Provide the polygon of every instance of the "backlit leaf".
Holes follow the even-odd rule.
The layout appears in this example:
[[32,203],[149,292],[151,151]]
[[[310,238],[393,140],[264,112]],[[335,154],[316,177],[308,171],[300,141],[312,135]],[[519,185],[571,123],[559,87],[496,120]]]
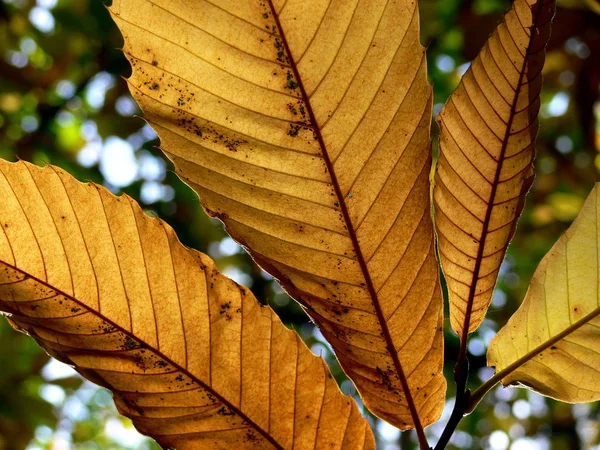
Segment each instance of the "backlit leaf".
[[481,324],[490,303],[498,272],[534,176],[533,162],[542,82],[541,74],[554,6],[554,0],[516,0],[465,75],[438,117],[440,128],[440,154],[435,175],[434,202],[440,260],[449,289],[451,325],[463,340]]
[[138,430],[155,438],[162,446],[189,449],[258,448],[335,448],[374,449],[374,440],[367,421],[362,418],[354,401],[341,393],[323,360],[314,356],[295,333],[286,328],[269,307],[261,307],[249,291],[220,274],[211,258],[182,246],[172,229],[159,220],[148,217],[130,197],[115,197],[95,184],[81,184],[61,169],[0,161],[0,306],[14,326],[35,338],[52,356],[75,367],[85,377],[112,390],[119,411],[132,419]]
[[444,405],[442,304],[435,258],[429,200],[431,89],[427,82],[425,52],[419,41],[418,5],[412,0],[277,0],[273,1],[115,0],[110,10],[125,39],[124,51],[134,67],[129,85],[147,120],[159,134],[163,151],[173,160],[178,174],[195,190],[208,213],[222,220],[231,235],[304,306],[335,350],[343,368],[352,379],[372,412],[401,428],[416,427],[423,441],[422,428],[438,419]]
[[522,305],[491,342],[488,352],[488,365],[495,367],[504,385],[519,384],[527,386],[542,394],[567,402],[587,402],[600,400],[600,264],[599,260],[600,248],[600,185],[597,184],[582,208],[576,220],[542,260],[534,275]]

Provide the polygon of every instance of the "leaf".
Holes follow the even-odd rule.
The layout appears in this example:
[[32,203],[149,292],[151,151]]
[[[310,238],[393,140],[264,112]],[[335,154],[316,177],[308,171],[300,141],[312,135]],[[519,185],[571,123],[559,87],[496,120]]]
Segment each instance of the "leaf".
[[181,245],[172,229],[159,220],[147,217],[136,203],[128,196],[116,197],[97,185],[79,183],[64,171],[50,166],[43,169],[29,164],[0,161],[0,309],[9,314],[12,325],[32,336],[54,357],[73,366],[87,378],[112,390],[119,412],[131,418],[139,431],[156,439],[162,446],[182,449],[253,448],[374,448],[373,435],[354,402],[341,393],[322,359],[313,356],[297,334],[285,328],[271,309],[261,307],[249,291],[220,274],[211,258]]
[[415,426],[424,441],[423,427],[437,420],[443,408],[446,383],[442,373],[443,358],[442,305],[434,249],[429,200],[431,89],[427,82],[425,52],[419,41],[418,5],[413,0],[377,1],[200,1],[116,0],[110,10],[125,39],[124,51],[134,67],[129,86],[145,117],[161,137],[161,147],[172,160],[178,173],[198,194],[207,213],[222,220],[230,234],[304,306],[333,347],[345,372],[352,378],[370,410],[402,429]]
[[588,197],[575,221],[556,243],[543,259],[535,272],[524,300],[517,311],[491,342],[488,352],[488,365],[494,366],[504,385],[519,384],[527,386],[540,393],[567,402],[587,402],[600,400],[600,282],[600,232],[598,227],[600,218],[600,183],[595,188]]
[[437,119],[441,130],[440,151],[434,182],[434,201],[439,256],[449,292],[451,325],[463,340],[480,325],[489,306],[499,269],[523,208],[526,195],[533,181],[534,173],[533,165],[542,79],[541,75],[554,7],[553,0],[516,0],[463,78]]

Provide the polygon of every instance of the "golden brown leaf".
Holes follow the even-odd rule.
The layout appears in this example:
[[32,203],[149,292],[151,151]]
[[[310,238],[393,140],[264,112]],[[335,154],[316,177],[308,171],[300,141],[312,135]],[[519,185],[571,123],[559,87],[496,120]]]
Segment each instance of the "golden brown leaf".
[[342,395],[323,360],[314,356],[295,333],[285,328],[271,309],[259,305],[249,290],[220,275],[211,258],[182,246],[172,229],[159,220],[150,218],[128,196],[116,197],[97,185],[79,183],[62,170],[49,166],[43,169],[26,163],[0,163],[0,310],[10,314],[11,324],[35,338],[52,356],[76,367],[85,377],[112,390],[119,411],[132,419],[137,428],[163,445],[180,449],[265,448],[335,448],[374,449],[374,440],[367,421],[362,418],[353,400]]
[[424,442],[422,428],[438,419],[444,404],[442,305],[434,252],[429,200],[431,88],[427,83],[425,52],[419,41],[418,5],[412,0],[301,0],[274,1],[116,0],[110,10],[125,39],[124,50],[134,68],[129,87],[144,112],[144,117],[161,136],[161,147],[174,163],[178,174],[195,190],[208,213],[221,219],[232,236],[305,307],[334,348],[344,370],[352,378],[370,410],[402,429],[415,426]]
[[582,208],[576,220],[542,260],[535,273],[522,305],[491,342],[488,352],[488,365],[495,366],[498,375],[504,385],[525,385],[545,395],[567,402],[587,402],[600,400],[600,264],[599,260],[600,248],[600,185],[597,184]]
[[554,0],[516,0],[465,75],[438,117],[441,130],[440,153],[435,176],[434,199],[439,255],[449,290],[451,325],[463,340],[481,324],[487,310],[508,243],[512,237],[534,175],[533,161],[538,124],[539,96],[542,84],[541,74],[554,6]]

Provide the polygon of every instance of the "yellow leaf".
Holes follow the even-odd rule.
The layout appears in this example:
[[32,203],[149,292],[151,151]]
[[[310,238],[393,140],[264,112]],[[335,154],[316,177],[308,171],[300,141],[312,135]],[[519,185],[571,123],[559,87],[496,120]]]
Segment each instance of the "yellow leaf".
[[155,438],[162,446],[187,449],[258,448],[374,448],[374,440],[366,420],[362,418],[354,401],[342,395],[322,359],[315,357],[296,334],[285,327],[270,308],[260,306],[249,290],[220,275],[212,259],[182,246],[172,229],[159,220],[149,218],[129,196],[116,197],[97,185],[79,183],[61,169],[0,161],[0,306],[14,326],[35,338],[52,356],[75,367],[83,376],[112,390],[119,411],[132,419],[138,430]]
[[480,325],[489,306],[500,266],[524,205],[525,196],[533,180],[534,172],[533,163],[542,78],[541,73],[554,10],[554,0],[516,0],[468,70],[438,117],[441,130],[440,151],[434,182],[434,202],[439,254],[449,293],[451,325],[465,343],[468,334]]
[[223,220],[229,233],[304,306],[335,350],[341,364],[356,385],[370,411],[403,429],[415,426],[424,446],[423,427],[437,420],[443,408],[446,383],[442,373],[443,357],[442,304],[435,258],[429,200],[431,89],[427,82],[425,52],[419,41],[418,7],[414,0],[374,1],[340,0],[276,0],[270,1],[116,0],[110,10],[125,39],[124,50],[134,69],[128,84],[146,119],[160,135],[162,149],[173,160],[178,174],[195,190],[208,213]]
[[519,384],[527,386],[540,393],[567,402],[587,402],[600,400],[600,317],[600,265],[599,261],[600,237],[598,226],[600,207],[600,184],[597,185],[587,199],[574,223],[562,236],[542,260],[534,275],[522,305],[491,342],[488,352],[488,365],[496,367],[496,378],[501,378],[503,385]]

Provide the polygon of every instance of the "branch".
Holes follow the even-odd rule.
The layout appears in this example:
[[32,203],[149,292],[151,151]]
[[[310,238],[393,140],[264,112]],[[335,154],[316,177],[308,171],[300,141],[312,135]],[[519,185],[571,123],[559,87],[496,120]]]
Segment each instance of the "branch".
[[450,439],[464,415],[465,411],[470,399],[470,392],[466,387],[469,374],[469,365],[467,353],[467,344],[468,336],[461,337],[461,344],[454,373],[454,377],[457,389],[455,403],[449,420],[445,427],[439,440],[434,450],[444,450],[448,444]]

